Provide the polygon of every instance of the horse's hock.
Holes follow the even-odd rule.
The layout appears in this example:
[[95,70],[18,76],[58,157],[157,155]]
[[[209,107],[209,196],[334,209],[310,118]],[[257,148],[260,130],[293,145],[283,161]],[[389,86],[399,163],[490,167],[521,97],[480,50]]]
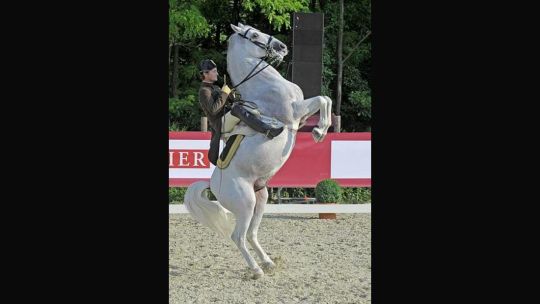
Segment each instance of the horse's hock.
[[[311,116],[307,119],[302,127],[298,129],[298,132],[312,132],[313,129],[317,126],[320,119],[320,114],[316,114]],[[335,132],[337,129],[338,116],[333,113],[331,115],[331,125],[328,129],[328,132]]]

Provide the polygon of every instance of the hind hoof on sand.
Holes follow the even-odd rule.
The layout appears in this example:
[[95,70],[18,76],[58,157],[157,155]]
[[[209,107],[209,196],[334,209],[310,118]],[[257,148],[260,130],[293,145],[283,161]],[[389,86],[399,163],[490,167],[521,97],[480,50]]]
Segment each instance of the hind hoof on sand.
[[252,270],[253,274],[252,274],[251,278],[256,280],[257,279],[258,279],[264,276],[264,273],[262,269],[261,268],[257,268]]
[[276,267],[275,262],[274,264],[271,260],[270,262],[265,262],[261,264],[261,267],[265,272],[269,272],[273,271]]

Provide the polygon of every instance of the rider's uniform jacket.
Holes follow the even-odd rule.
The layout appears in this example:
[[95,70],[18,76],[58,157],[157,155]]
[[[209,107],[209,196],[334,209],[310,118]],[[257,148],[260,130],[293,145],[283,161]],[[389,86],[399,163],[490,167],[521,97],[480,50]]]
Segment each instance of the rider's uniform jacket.
[[205,114],[208,118],[209,125],[212,133],[212,137],[211,141],[214,145],[211,144],[208,156],[210,161],[215,165],[218,157],[219,149],[219,142],[221,135],[222,122],[221,117],[226,113],[225,108],[229,94],[222,91],[218,86],[206,82],[202,82],[199,91],[199,102]]
[[221,126],[218,127],[218,124],[221,124],[221,118],[224,114],[222,110],[226,104],[228,96],[228,94],[224,92],[217,86],[206,82],[202,82],[199,91],[199,101],[203,110],[208,118],[209,123],[213,130],[220,130]]

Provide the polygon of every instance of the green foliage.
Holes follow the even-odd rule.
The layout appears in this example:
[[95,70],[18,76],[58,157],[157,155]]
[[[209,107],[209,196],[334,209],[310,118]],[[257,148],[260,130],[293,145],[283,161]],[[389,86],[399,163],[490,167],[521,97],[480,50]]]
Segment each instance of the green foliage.
[[[338,1],[314,1],[314,6],[310,8],[311,0],[250,0],[236,1],[241,5],[234,7],[235,1],[209,0],[169,0],[169,45],[178,47],[176,71],[174,71],[174,49],[170,49],[170,85],[177,84],[173,91],[170,86],[170,129],[195,131],[200,129],[201,110],[197,100],[200,83],[197,77],[199,61],[206,58],[214,60],[218,66],[220,77],[216,85],[221,86],[226,73],[226,58],[227,40],[232,31],[229,25],[238,21],[255,27],[270,34],[291,47],[291,12],[319,12],[324,13],[323,77],[322,94],[332,97],[334,114],[336,107],[337,46],[339,12]],[[355,49],[357,44],[371,28],[371,0],[345,0],[343,43],[343,58],[349,57],[344,65],[343,75],[341,111],[342,128],[344,132],[356,132],[369,131],[371,124],[371,91],[370,87],[371,63],[371,45],[369,37]],[[289,63],[292,59],[293,49],[277,69],[284,77],[292,72]]]
[[[369,37],[356,48],[357,43],[364,37],[371,28],[371,0],[360,0],[358,1],[345,1],[343,43],[343,59],[347,58],[343,67],[342,99],[341,104],[341,114],[342,132],[360,132],[370,130],[371,122],[371,111],[366,108],[371,105],[371,92],[369,82],[371,62],[371,46]],[[323,56],[323,82],[322,93],[332,97],[334,114],[336,107],[336,98],[335,94],[337,71],[337,41],[339,26],[339,1],[325,3],[325,7],[321,11],[325,13],[324,45]]]
[[309,10],[308,8],[309,0],[245,0],[241,2],[244,9],[249,12],[253,12],[257,8],[259,8],[261,13],[267,18],[268,22],[272,25],[273,29],[279,31],[283,26],[286,30],[291,28],[290,19],[290,14],[294,12],[305,12]]
[[208,22],[201,14],[197,6],[191,1],[169,0],[169,40],[177,42],[186,41],[205,36],[210,30]]
[[342,199],[342,190],[338,183],[334,180],[330,179],[321,180],[317,185],[315,189],[315,195],[317,202],[324,203],[341,203]]
[[[280,194],[281,198],[312,198],[316,195],[315,194],[314,188],[281,188],[281,190]],[[277,189],[279,188],[274,188],[270,189],[269,187],[269,194],[271,194],[271,197],[269,197],[269,201],[277,201],[278,199],[278,194]]]
[[[365,130],[370,128],[371,122],[371,98],[370,91],[366,90],[365,91],[360,90],[356,91],[352,91],[349,95],[349,103],[344,103],[342,107],[343,113],[355,113],[356,119],[352,119],[346,126],[345,131],[352,130]],[[348,117],[352,117],[349,114]]]
[[198,100],[198,92],[191,88],[182,93],[180,97],[169,98],[169,120],[170,130],[175,131],[197,130],[200,129],[200,118],[202,115],[202,111],[200,108]]
[[187,188],[179,187],[169,187],[169,203],[177,204],[179,203],[183,203],[184,199],[184,196],[187,190]]
[[206,191],[206,195],[209,200],[217,200],[217,199],[214,195],[212,191],[209,190],[211,189],[207,189]]
[[361,188],[342,188],[343,192],[342,195],[342,199],[344,203],[350,204],[354,204],[371,203],[371,188],[367,187],[363,187]]
[[288,197],[296,198],[309,197],[314,197],[315,194],[314,189],[308,188],[283,188],[282,192],[282,194],[284,189],[286,194],[287,192]]
[[334,91],[331,87],[332,83],[332,79],[334,79],[336,72],[334,71],[334,67],[336,59],[333,53],[325,48],[323,52],[323,69],[322,73],[323,83],[321,90],[321,94],[327,96],[333,96]]
[[[169,187],[169,203],[172,204],[183,204],[184,200],[184,196],[188,188],[184,187]],[[212,200],[216,200],[216,199],[212,192],[208,190],[206,190],[206,194],[209,199]]]
[[[341,188],[342,195],[341,196],[341,202],[347,204],[354,204],[371,203],[371,188],[368,187],[364,188]],[[281,195],[284,198],[292,198],[315,197],[315,188],[282,188]],[[169,187],[169,203],[175,204],[179,203],[183,203],[185,193],[188,188],[180,187]],[[273,195],[269,200],[277,200],[277,188],[274,188]],[[210,200],[216,200],[215,196],[208,190],[207,195]]]
[[[342,197],[341,202],[345,204],[352,204],[371,203],[371,188],[367,187],[342,187]],[[311,198],[315,197],[315,188],[281,188],[281,197],[284,198],[305,198],[303,197]],[[272,191],[268,191],[273,194],[269,199],[269,203],[271,201],[276,203],[278,199],[277,194],[277,188],[272,188]]]

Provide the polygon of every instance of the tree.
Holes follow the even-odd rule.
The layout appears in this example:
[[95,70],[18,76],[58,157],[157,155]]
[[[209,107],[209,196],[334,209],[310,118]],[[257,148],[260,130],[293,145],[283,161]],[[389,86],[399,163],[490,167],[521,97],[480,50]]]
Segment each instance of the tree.
[[268,21],[268,24],[272,26],[273,30],[280,31],[283,26],[286,30],[291,28],[290,19],[290,14],[294,12],[305,12],[309,11],[309,0],[244,0],[242,3],[243,8],[248,12],[254,12],[257,7],[259,8],[261,13],[265,16]]
[[[291,12],[321,12],[325,14],[324,44],[323,51],[323,81],[322,94],[329,96],[334,100],[334,113],[341,114],[341,127],[344,132],[369,130],[371,125],[371,93],[370,86],[371,64],[371,46],[370,42],[371,4],[370,0],[245,0],[169,0],[169,52],[170,74],[169,85],[170,129],[175,130],[199,130],[201,112],[197,98],[197,91],[200,83],[197,77],[199,61],[208,57],[217,63],[220,75],[226,75],[226,41],[233,31],[228,24],[241,22],[255,27],[275,37],[291,47]],[[339,1],[344,4],[341,43],[341,70],[338,64],[338,36],[340,32]],[[290,67],[291,53],[277,69],[285,77]],[[341,85],[337,86],[339,70],[341,71]],[[221,77],[216,85],[223,85]],[[342,90],[338,99],[338,87]]]
[[[340,22],[340,0],[333,2],[327,2],[319,1],[320,5],[318,9],[325,13],[325,25],[323,57],[323,83],[322,94],[331,96],[334,101],[334,113],[341,116],[341,130],[346,132],[357,131],[365,131],[370,129],[371,116],[366,114],[371,112],[371,92],[369,84],[371,60],[371,48],[369,40],[371,17],[370,0],[353,1],[349,0],[343,0],[344,9],[342,15],[343,23]],[[340,32],[342,32],[341,45],[341,57],[339,48]],[[337,76],[341,73],[341,77]]]
[[190,47],[195,47],[192,43],[193,39],[205,36],[210,30],[209,26],[206,20],[201,14],[196,2],[192,2],[176,0],[169,0],[169,59],[171,62],[171,49],[173,49],[172,54],[172,64],[173,66],[170,77],[170,97],[178,97],[177,89],[179,84],[178,82],[179,62],[179,46]]
[[342,57],[343,37],[344,1],[345,0],[339,0],[339,28],[338,33],[337,52],[338,58],[337,67],[338,65],[337,72],[337,77],[336,100],[336,114],[338,117],[337,132],[340,132],[341,128],[340,113],[341,106],[342,88],[343,61]]

